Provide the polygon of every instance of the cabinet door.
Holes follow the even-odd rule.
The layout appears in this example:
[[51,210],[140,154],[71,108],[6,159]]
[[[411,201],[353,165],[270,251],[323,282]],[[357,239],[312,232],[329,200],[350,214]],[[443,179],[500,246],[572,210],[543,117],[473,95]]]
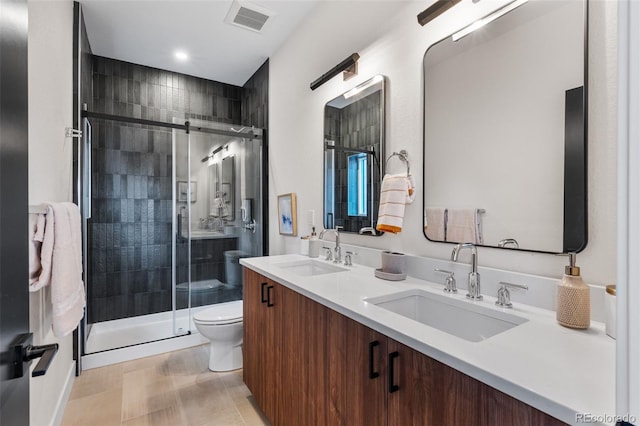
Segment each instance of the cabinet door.
[[299,383],[297,390],[302,400],[299,407],[300,425],[325,425],[330,424],[327,419],[328,370],[327,319],[329,309],[322,305],[306,297],[299,295],[298,299],[300,332],[296,345],[299,351],[296,368],[300,370],[298,377]]
[[482,412],[482,425],[487,426],[507,424],[513,426],[556,426],[565,425],[565,423],[514,398],[484,384],[480,384],[480,401]]
[[[436,425],[433,420],[432,395],[434,391],[434,378],[432,373],[433,365],[432,360],[427,357],[420,357],[416,351],[389,338],[387,355],[388,365],[387,383],[385,387],[388,394],[388,425],[418,425],[423,426]],[[446,390],[436,390],[444,392]]]
[[389,339],[389,352],[398,354],[394,361],[394,384],[398,386],[397,391],[389,394],[389,425],[480,426],[495,426],[499,425],[522,426],[552,426],[565,424],[558,420],[526,404],[408,347]]
[[280,316],[283,309],[281,285],[245,268],[243,273],[244,285],[244,310],[243,314],[244,330],[243,352],[244,380],[267,417],[275,424],[279,424],[282,417],[282,364],[281,337],[282,327],[280,323]]
[[264,358],[265,354],[266,327],[265,323],[266,315],[266,307],[262,300],[262,291],[267,284],[267,280],[249,269],[243,267],[243,379],[261,407],[263,406],[266,393]]
[[327,315],[328,380],[327,424],[336,425],[352,425],[356,424],[377,425],[386,425],[386,397],[384,384],[386,371],[384,359],[386,354],[387,338],[380,334],[332,310],[328,310]]
[[312,368],[305,358],[305,334],[312,331],[305,322],[303,310],[304,297],[293,291],[281,285],[275,285],[273,295],[275,299],[273,310],[280,345],[275,350],[279,357],[279,362],[275,370],[277,375],[277,383],[274,389],[278,394],[278,415],[270,418],[274,425],[285,425],[298,426],[304,424],[305,409],[308,402],[304,391],[307,383],[307,370]]

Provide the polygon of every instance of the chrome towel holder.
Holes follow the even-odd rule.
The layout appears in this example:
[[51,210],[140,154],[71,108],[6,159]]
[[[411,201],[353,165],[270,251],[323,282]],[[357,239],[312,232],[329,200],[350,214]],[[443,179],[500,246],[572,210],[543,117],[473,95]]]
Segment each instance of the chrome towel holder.
[[389,161],[390,160],[394,157],[398,157],[401,161],[405,163],[407,168],[407,176],[411,175],[410,174],[410,164],[408,158],[408,152],[405,150],[401,150],[398,152],[393,152],[387,159],[385,165],[385,173],[387,169]]

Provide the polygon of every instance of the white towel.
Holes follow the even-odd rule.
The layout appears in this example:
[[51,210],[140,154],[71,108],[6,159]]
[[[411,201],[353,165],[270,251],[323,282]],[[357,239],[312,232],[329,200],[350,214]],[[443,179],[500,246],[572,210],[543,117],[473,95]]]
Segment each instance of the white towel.
[[401,232],[404,217],[405,205],[412,203],[415,198],[415,187],[412,176],[400,175],[390,175],[386,174],[383,179],[381,186],[381,191],[379,213],[376,229],[380,231],[395,233]]
[[448,217],[446,227],[446,242],[467,243],[481,244],[483,240],[482,238],[481,231],[477,209],[448,209]]
[[41,254],[41,248],[45,230],[46,218],[44,214],[29,214],[29,292],[35,292],[41,289],[46,284],[39,280],[40,275],[42,270],[42,266],[40,258]]
[[427,237],[433,241],[445,241],[446,236],[445,229],[447,217],[447,209],[440,207],[429,207],[425,209],[425,225],[424,230]]
[[81,223],[79,208],[74,203],[50,203],[47,208],[46,221],[42,243],[40,260],[42,268],[36,284],[41,287],[51,284],[51,299],[53,311],[53,330],[55,335],[59,337],[67,335],[76,328],[83,315],[86,302],[82,274]]

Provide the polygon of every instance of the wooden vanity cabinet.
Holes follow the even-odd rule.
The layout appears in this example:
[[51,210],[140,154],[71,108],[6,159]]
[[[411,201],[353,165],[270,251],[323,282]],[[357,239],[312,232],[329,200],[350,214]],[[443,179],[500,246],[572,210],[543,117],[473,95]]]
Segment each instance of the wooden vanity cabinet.
[[496,426],[563,425],[560,421],[427,356],[244,267],[244,380],[264,412],[274,425],[345,425]]

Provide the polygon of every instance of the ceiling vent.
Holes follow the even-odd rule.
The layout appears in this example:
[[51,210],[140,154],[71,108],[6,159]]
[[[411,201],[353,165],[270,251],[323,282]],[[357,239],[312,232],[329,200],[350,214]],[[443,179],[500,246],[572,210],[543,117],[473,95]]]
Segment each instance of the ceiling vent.
[[272,11],[256,5],[243,1],[234,1],[224,21],[227,23],[256,32],[262,32],[267,22],[274,14]]

